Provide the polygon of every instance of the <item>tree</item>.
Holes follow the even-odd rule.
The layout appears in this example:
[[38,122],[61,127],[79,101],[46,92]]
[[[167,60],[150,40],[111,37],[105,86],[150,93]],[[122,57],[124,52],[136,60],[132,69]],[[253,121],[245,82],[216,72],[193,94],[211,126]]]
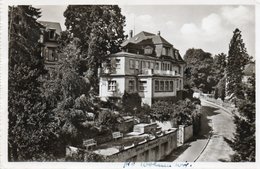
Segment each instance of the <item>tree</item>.
[[174,108],[173,104],[169,104],[168,102],[162,101],[158,101],[154,103],[151,107],[152,115],[157,119],[161,121],[166,121],[170,120],[170,117],[173,116],[174,112]]
[[234,136],[234,140],[230,143],[232,148],[234,149],[236,153],[234,155],[232,161],[247,161],[254,162],[255,160],[255,150],[256,144],[255,139],[255,131],[256,133],[255,126],[255,94],[255,76],[253,75],[250,79],[251,86],[247,86],[247,88],[245,91],[246,96],[247,96],[245,100],[241,101],[238,107],[238,111],[240,115],[241,116],[236,116],[234,121],[236,125],[236,132]]
[[138,93],[129,93],[125,91],[122,97],[122,107],[124,112],[127,113],[132,113],[130,114],[135,115],[139,110],[140,112],[141,106],[142,101],[141,98]]
[[176,119],[178,125],[189,125],[193,124],[194,120],[195,120],[199,119],[196,117],[200,115],[199,114],[196,110],[196,105],[201,103],[196,99],[193,100],[187,99],[183,100],[179,100],[177,103],[173,104],[168,102],[160,101],[154,103],[151,107],[152,114],[155,118],[156,119],[162,121],[167,121],[172,119]]
[[64,152],[66,145],[81,146],[83,139],[91,137],[91,130],[93,133],[94,124],[88,122],[87,112],[93,112],[97,117],[97,108],[93,103],[93,97],[90,92],[90,82],[87,76],[80,75],[81,60],[81,56],[79,48],[79,44],[80,40],[77,38],[72,38],[70,42],[64,44],[64,46],[60,48],[60,52],[58,54],[61,62],[59,66],[54,70],[57,75],[54,79],[45,82],[45,93],[46,97],[50,100],[55,100],[56,104],[57,105],[53,107],[53,111],[55,115],[55,119],[59,122],[60,134],[60,141],[56,149],[60,149],[64,156]]
[[226,92],[226,77],[222,77],[222,78],[219,82],[216,87],[218,90],[218,97],[221,98],[222,102],[223,101],[225,100]]
[[227,67],[226,71],[227,79],[227,91],[228,95],[232,95],[233,93],[233,96],[239,99],[244,99],[243,89],[242,82],[242,78],[243,74],[244,66],[249,62],[250,58],[248,54],[244,43],[242,37],[241,32],[239,29],[235,29],[233,36],[230,42],[228,55],[227,62]]
[[212,58],[210,53],[205,52],[201,49],[190,49],[188,50],[187,50],[184,56],[184,59],[187,64],[186,69],[184,72],[185,76],[184,75],[185,81],[185,86],[190,86],[194,89],[198,89],[202,91],[207,93],[213,91],[212,87],[216,85],[216,83],[213,72],[212,73],[213,58]]
[[8,11],[9,19],[8,27],[9,31],[9,67],[8,106],[8,116],[9,120],[8,137],[8,158],[10,161],[31,160],[50,160],[55,154],[53,148],[58,137],[56,131],[57,125],[53,118],[53,115],[50,110],[50,106],[46,100],[42,92],[42,85],[38,79],[47,72],[44,68],[43,59],[40,52],[40,44],[39,42],[41,25],[36,21],[40,16],[40,9],[34,8],[31,6],[11,6]]
[[214,56],[216,57],[213,58],[213,71],[216,81],[218,81],[219,83],[220,79],[221,79],[225,76],[226,64],[227,64],[226,61],[226,56],[227,58],[226,54],[222,53],[219,54]]
[[82,62],[80,71],[81,75],[87,70],[92,71],[90,79],[93,83],[92,84],[94,91],[98,92],[98,69],[103,61],[107,59],[107,56],[111,53],[117,53],[120,49],[120,45],[125,38],[123,28],[125,21],[125,17],[121,13],[121,9],[116,5],[69,5],[64,13],[65,20],[65,24],[68,30],[76,37],[80,39],[80,53],[82,57],[81,62]]

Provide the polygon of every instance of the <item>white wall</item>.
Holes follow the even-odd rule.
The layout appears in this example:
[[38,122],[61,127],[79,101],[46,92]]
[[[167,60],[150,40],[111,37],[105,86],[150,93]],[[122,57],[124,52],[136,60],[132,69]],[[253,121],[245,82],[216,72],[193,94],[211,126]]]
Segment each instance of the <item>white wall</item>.
[[[125,78],[123,77],[111,77],[109,78],[101,77],[100,80],[99,86],[100,85],[99,91],[99,95],[101,98],[102,99],[109,97],[114,97],[112,96],[118,97],[122,97],[123,93],[124,95],[125,85]],[[108,91],[108,81],[110,81],[111,80],[115,80],[117,83],[116,87],[116,91],[114,92]]]
[[148,78],[142,78],[138,79],[141,81],[145,81],[147,82],[147,86],[146,91],[140,92],[139,93],[139,94],[142,99],[142,103],[145,104],[152,105],[152,85],[153,87],[152,82],[152,78],[150,77]]

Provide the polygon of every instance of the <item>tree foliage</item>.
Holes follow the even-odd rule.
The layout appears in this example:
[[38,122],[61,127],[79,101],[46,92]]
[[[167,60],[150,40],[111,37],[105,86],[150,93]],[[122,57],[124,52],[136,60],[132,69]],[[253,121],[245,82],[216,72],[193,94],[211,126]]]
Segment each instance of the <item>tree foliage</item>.
[[50,110],[50,105],[46,100],[42,92],[42,85],[39,78],[47,72],[44,68],[43,59],[40,52],[40,45],[38,41],[40,37],[40,31],[41,25],[36,21],[40,16],[40,10],[32,7],[33,6],[11,6],[8,11],[9,17],[8,29],[9,29],[9,67],[8,106],[8,116],[9,120],[8,139],[8,157],[10,161],[29,160],[50,160],[53,156],[55,154],[53,150],[54,145],[57,138],[56,129],[57,125]]
[[65,145],[71,145],[78,146],[82,144],[83,138],[91,137],[86,135],[94,128],[94,124],[88,122],[87,112],[91,112],[96,113],[96,108],[92,103],[93,97],[90,93],[90,83],[87,76],[80,75],[80,68],[81,64],[80,59],[81,57],[79,47],[79,39],[74,38],[68,43],[64,43],[65,45],[64,47],[60,48],[60,52],[58,53],[60,60],[60,64],[55,71],[57,75],[52,79],[45,82],[45,96],[51,100],[56,100],[56,106],[54,106],[53,110],[56,119],[59,123],[60,133],[59,131],[60,139],[59,145],[60,145],[59,149],[65,150]]
[[227,58],[226,54],[222,53],[221,53],[217,55],[216,54],[213,60],[213,65],[212,67],[215,78],[218,83],[220,80],[221,79],[225,76],[226,64],[227,64],[226,62],[226,58]]
[[193,100],[187,99],[185,100],[180,100],[175,104],[171,104],[167,102],[161,101],[155,102],[151,107],[152,117],[153,115],[155,119],[162,121],[167,121],[172,119],[176,119],[177,123],[177,125],[191,125],[195,123],[200,125],[200,114],[196,109],[196,105],[200,103],[196,100]]
[[231,146],[235,151],[236,152],[234,156],[233,157],[233,161],[247,161],[254,162],[255,160],[255,151],[256,144],[255,139],[255,131],[256,133],[255,126],[255,112],[256,114],[255,107],[255,77],[254,75],[250,78],[249,82],[250,80],[251,85],[247,86],[246,90],[245,91],[245,95],[247,96],[245,100],[241,101],[238,107],[238,111],[240,115],[241,116],[236,116],[234,121],[236,125],[236,132],[234,136],[234,140],[231,142]]
[[239,29],[235,29],[233,36],[230,42],[228,55],[227,62],[227,67],[226,71],[227,75],[227,91],[228,95],[229,95],[233,94],[236,98],[240,99],[244,99],[243,89],[242,82],[242,78],[243,74],[244,66],[249,62],[250,58],[248,54],[244,43],[242,37],[241,32]]
[[139,109],[140,111],[142,101],[141,98],[138,93],[129,93],[125,91],[122,97],[122,107],[124,112],[127,113],[131,113],[133,115],[138,112],[139,112]]
[[187,50],[184,56],[184,59],[187,64],[184,74],[185,74],[184,79],[185,77],[185,85],[191,86],[194,89],[200,90],[203,92],[207,93],[212,91],[212,87],[216,85],[216,80],[214,76],[212,68],[213,62],[213,58],[212,58],[210,53],[206,52],[205,52],[201,49],[191,49]]
[[123,28],[125,21],[125,17],[121,13],[121,9],[116,5],[69,5],[64,13],[66,19],[65,24],[68,30],[76,37],[80,39],[80,52],[82,59],[83,64],[81,64],[80,73],[82,74],[87,70],[92,72],[90,79],[93,83],[92,83],[94,91],[98,91],[98,69],[103,61],[106,60],[107,56],[111,53],[115,53],[119,51],[120,45],[123,41],[125,37],[123,33],[124,33]]

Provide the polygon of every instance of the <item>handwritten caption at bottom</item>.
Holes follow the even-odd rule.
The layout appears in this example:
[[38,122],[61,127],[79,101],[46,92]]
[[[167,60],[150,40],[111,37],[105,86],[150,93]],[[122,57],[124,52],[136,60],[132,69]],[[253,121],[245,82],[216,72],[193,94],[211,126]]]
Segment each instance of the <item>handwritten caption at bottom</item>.
[[192,164],[188,162],[175,163],[165,162],[167,163],[163,162],[137,162],[139,163],[131,162],[126,162],[123,164],[123,168],[135,167],[139,166],[137,167],[142,167],[146,168],[147,167],[152,167],[169,168],[187,168],[192,167]]

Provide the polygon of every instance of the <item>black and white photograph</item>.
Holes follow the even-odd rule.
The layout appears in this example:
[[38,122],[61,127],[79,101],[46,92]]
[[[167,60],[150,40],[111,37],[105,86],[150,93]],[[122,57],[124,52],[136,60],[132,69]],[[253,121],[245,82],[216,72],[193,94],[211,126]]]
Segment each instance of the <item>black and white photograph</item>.
[[13,164],[19,168],[26,168],[27,163],[37,162],[35,167],[44,167],[45,162],[51,167],[53,162],[58,165],[75,164],[83,164],[85,169],[88,164],[106,164],[108,168],[116,164],[118,168],[198,168],[197,164],[206,169],[206,162],[212,162],[211,169],[220,166],[257,168],[256,91],[257,34],[256,23],[258,5],[254,0],[247,3],[193,3],[162,3],[158,1],[136,3],[112,1],[95,3],[86,1],[66,1],[54,4],[50,1],[40,3],[17,1],[11,3],[2,3],[1,17],[6,16],[1,22],[1,104],[6,106],[1,106],[1,167],[8,168]]

